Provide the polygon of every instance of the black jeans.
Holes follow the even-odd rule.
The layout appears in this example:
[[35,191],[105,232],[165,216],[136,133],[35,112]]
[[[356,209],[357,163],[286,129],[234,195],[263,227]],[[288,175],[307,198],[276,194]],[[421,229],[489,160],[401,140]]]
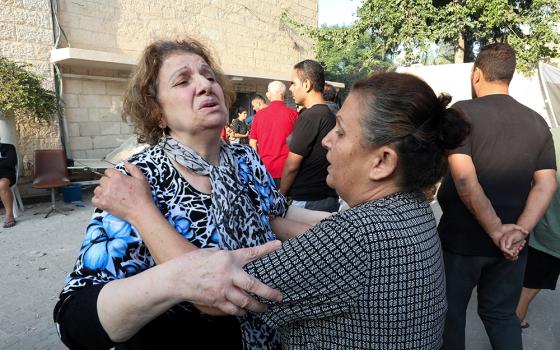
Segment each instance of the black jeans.
[[522,350],[522,344],[520,323],[515,314],[521,291],[527,257],[526,250],[521,254],[516,262],[511,262],[502,257],[468,256],[457,255],[444,250],[444,254],[448,307],[444,333],[444,345],[442,349],[449,350],[465,350],[465,336],[466,310],[474,287],[477,286],[478,302],[478,313],[484,325],[492,346],[493,350]]

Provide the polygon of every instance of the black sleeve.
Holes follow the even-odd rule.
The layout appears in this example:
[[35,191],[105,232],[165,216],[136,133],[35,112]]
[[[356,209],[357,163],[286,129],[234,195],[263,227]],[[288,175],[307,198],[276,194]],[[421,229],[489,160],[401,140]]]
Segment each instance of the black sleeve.
[[65,297],[61,296],[54,309],[53,316],[59,335],[63,343],[70,349],[109,349],[115,346],[116,343],[112,342],[100,323],[97,311],[97,299],[103,285],[92,285],[94,286],[85,287],[75,292],[69,294]]
[[319,131],[319,129],[311,119],[304,115],[301,115],[296,121],[294,125],[289,146],[290,151],[303,157],[305,157],[310,153],[312,149]]
[[550,130],[546,129],[546,132],[544,136],[545,140],[543,147],[539,155],[536,166],[536,170],[553,169],[557,169],[555,150],[554,146],[554,142]]
[[461,145],[453,150],[449,151],[449,154],[466,154],[464,155],[472,156],[471,142],[472,126],[471,120],[469,115],[465,111],[465,110],[461,108],[461,104],[460,102],[455,104],[451,107],[462,113],[465,119],[471,126],[471,133],[469,133]]

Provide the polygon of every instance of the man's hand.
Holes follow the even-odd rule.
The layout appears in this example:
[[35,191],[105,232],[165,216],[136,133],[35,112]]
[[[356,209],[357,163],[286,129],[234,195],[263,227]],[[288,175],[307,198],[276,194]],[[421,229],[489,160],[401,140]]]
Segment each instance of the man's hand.
[[104,176],[101,178],[99,186],[95,188],[92,200],[92,204],[96,207],[106,211],[126,221],[133,223],[133,216],[154,205],[149,186],[147,180],[139,168],[132,164],[125,162],[124,164],[125,168],[132,176],[126,175],[115,169],[107,169]]
[[513,229],[505,233],[500,240],[500,244],[499,246],[507,260],[517,260],[518,255],[525,246],[526,242],[526,238],[529,232],[522,228],[522,230],[517,229]]
[[527,230],[520,226],[515,224],[504,224],[500,226],[500,230],[489,234],[490,237],[494,243],[503,253],[505,258],[509,260],[516,260],[519,253],[523,248],[525,244],[525,239],[528,234]]
[[189,301],[199,306],[207,306],[219,309],[227,314],[236,315],[244,315],[246,311],[261,312],[266,311],[266,306],[255,299],[250,293],[267,300],[279,302],[283,299],[280,291],[271,288],[264,284],[254,277],[246,273],[242,268],[246,264],[272,252],[281,246],[280,241],[272,241],[260,246],[239,249],[234,251],[226,251],[215,248],[200,249],[183,255],[159,266],[167,265],[173,271],[171,285],[179,294],[177,299]]

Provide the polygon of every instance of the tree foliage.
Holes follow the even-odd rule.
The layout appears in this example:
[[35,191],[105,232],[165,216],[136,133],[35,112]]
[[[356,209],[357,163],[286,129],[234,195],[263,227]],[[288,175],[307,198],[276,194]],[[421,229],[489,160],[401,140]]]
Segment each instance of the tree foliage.
[[313,28],[307,27],[292,19],[284,12],[283,19],[302,33],[311,37],[315,42],[315,47],[316,59],[324,66],[327,80],[335,81],[344,83],[347,87],[340,93],[343,99],[353,82],[365,77],[372,72],[382,70],[387,70],[392,68],[392,62],[384,57],[381,44],[376,37],[362,33],[355,32],[353,28],[349,27],[331,26],[325,26],[318,28]]
[[24,111],[33,113],[37,118],[43,121],[50,121],[55,114],[59,109],[59,104],[54,93],[42,87],[43,78],[27,70],[30,64],[18,63],[0,56],[0,111],[9,114],[15,112]]
[[557,55],[560,36],[557,31],[557,27],[560,23],[560,2],[555,0],[365,0],[358,10],[358,20],[353,28],[356,33],[370,33],[378,38],[384,44],[383,49],[389,55],[402,57],[405,63],[419,62],[421,58],[429,50],[432,43],[444,43],[452,45],[455,50],[464,50],[464,62],[474,59],[476,48],[492,42],[508,42],[518,53],[518,68],[523,71],[528,71],[540,60],[549,58]]

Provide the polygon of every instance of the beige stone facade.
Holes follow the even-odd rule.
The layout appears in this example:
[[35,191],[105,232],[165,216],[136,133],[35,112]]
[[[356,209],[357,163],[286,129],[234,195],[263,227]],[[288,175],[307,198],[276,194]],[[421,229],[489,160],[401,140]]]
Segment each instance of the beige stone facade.
[[[54,82],[50,60],[58,65],[62,74],[62,88],[65,107],[65,118],[59,127],[57,119],[50,125],[39,125],[32,117],[16,116],[18,148],[26,163],[30,163],[33,149],[61,147],[61,141],[66,144],[69,158],[101,158],[133,133],[130,126],[122,122],[120,115],[122,96],[129,73],[145,45],[155,39],[180,37],[184,34],[199,39],[210,47],[226,74],[231,78],[245,106],[249,94],[264,93],[268,82],[274,79],[288,81],[292,65],[304,59],[314,57],[311,40],[299,35],[281,21],[281,15],[285,11],[293,18],[311,26],[317,26],[317,0],[164,0],[155,2],[151,0],[0,0],[0,55],[19,61],[33,63],[35,71],[46,78],[46,85],[52,88]],[[56,18],[66,36],[61,35],[57,48],[53,50],[54,37],[51,3],[56,10]]]
[[300,36],[281,22],[281,13],[286,11],[293,17],[311,26],[317,26],[317,1],[305,0],[278,1],[272,0],[223,0],[219,1],[179,0],[154,2],[150,0],[58,0],[58,19],[67,36],[67,43],[63,39],[58,47],[65,48],[69,42],[70,49],[59,49],[55,59],[62,68],[64,98],[66,105],[69,155],[74,158],[101,158],[131,135],[131,128],[120,120],[121,98],[129,71],[147,43],[160,38],[174,38],[186,35],[199,39],[210,47],[225,73],[232,78],[236,91],[240,93],[239,104],[247,105],[248,94],[265,93],[268,81],[275,79],[288,80],[292,65],[306,58],[313,58],[312,41]]

